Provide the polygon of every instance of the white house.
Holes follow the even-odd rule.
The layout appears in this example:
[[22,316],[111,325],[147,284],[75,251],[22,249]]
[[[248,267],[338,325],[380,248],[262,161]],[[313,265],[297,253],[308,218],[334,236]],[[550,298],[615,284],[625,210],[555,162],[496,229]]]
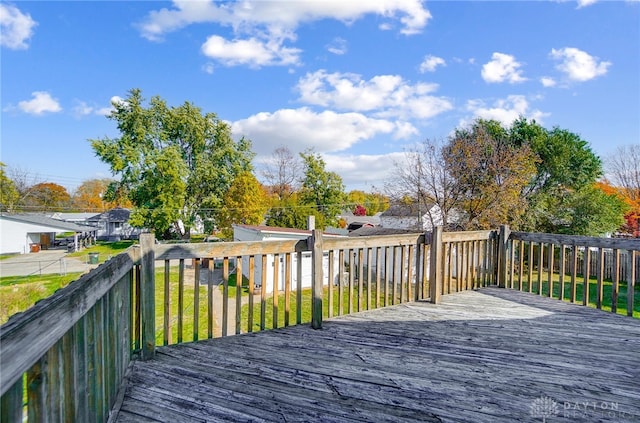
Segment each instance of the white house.
[[79,225],[50,218],[43,215],[31,214],[2,214],[0,217],[0,254],[6,254],[17,253],[21,254],[33,252],[38,252],[41,248],[46,249],[52,246],[55,239],[55,234],[65,232],[74,232],[74,250],[78,250],[80,241],[84,237],[95,237],[96,228],[94,227]]
[[[420,232],[429,232],[433,230],[435,226],[439,226],[443,225],[443,216],[440,207],[434,203],[419,206],[416,203],[408,205],[404,204],[397,204],[392,206],[380,215],[380,226],[384,228],[397,229],[405,229]],[[450,230],[455,230],[462,218],[462,213],[458,210],[449,210],[447,226]]]
[[380,215],[380,223],[383,228],[413,230],[418,232],[431,231],[433,228],[431,217],[435,220],[434,224],[437,226],[442,224],[442,216],[437,205],[433,204],[419,207],[416,203],[408,205],[404,204],[393,205]]
[[[312,234],[311,230],[249,225],[234,225],[234,241],[258,241],[281,240],[305,240]],[[274,255],[267,255],[267,272],[265,276],[266,292],[273,293],[274,280],[277,276],[276,285],[281,292],[285,287],[285,260],[284,255],[279,255],[279,270],[278,275],[274,275]],[[312,271],[311,252],[303,252],[302,257],[302,270],[301,287],[306,288],[311,287]],[[290,271],[291,275],[291,290],[297,290],[297,254],[292,254]],[[255,271],[254,276],[256,285],[260,286],[262,282],[262,257],[258,256],[255,259]],[[328,284],[328,254],[326,254],[323,261],[323,270],[325,277],[325,284]],[[249,278],[249,268],[248,257],[243,257],[243,275]],[[344,237],[341,235],[323,233],[323,237]],[[336,254],[334,261],[334,269],[340,269]]]

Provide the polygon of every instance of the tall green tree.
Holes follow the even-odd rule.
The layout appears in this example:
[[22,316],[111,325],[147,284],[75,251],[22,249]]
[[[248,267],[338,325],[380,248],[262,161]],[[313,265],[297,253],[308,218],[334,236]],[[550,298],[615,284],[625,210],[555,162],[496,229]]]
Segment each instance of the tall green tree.
[[168,237],[173,235],[188,236],[198,216],[208,225],[215,224],[225,196],[233,181],[240,173],[252,170],[251,160],[255,157],[249,140],[243,138],[236,142],[232,139],[229,125],[222,121],[214,113],[202,113],[201,109],[189,102],[177,107],[169,107],[164,100],[155,95],[146,106],[140,89],[132,89],[125,100],[113,104],[114,109],[108,118],[116,122],[120,135],[116,138],[103,138],[90,140],[96,155],[110,166],[112,173],[119,176],[119,187],[112,187],[112,191],[127,193],[133,204],[132,225],[150,228],[160,237]]
[[225,237],[229,238],[232,233],[231,225],[236,224],[240,224],[257,225],[262,223],[269,208],[269,199],[265,190],[252,173],[248,172],[243,172],[235,178],[230,188],[225,195],[224,204],[221,211],[219,220],[220,228],[223,229]]
[[[522,228],[531,231],[559,233],[571,233],[587,235],[600,235],[616,230],[621,218],[617,214],[621,206],[616,196],[609,196],[595,190],[594,185],[603,174],[602,161],[591,149],[588,142],[584,140],[577,134],[565,129],[555,127],[550,130],[544,128],[535,121],[521,118],[514,122],[509,131],[509,138],[514,145],[524,146],[528,145],[537,156],[536,173],[525,190],[527,205]],[[579,204],[583,201],[590,201],[590,204]]]
[[540,198],[537,206],[544,211],[538,215],[538,223],[539,231],[554,233],[591,236],[608,234],[613,232],[625,224],[624,216],[629,207],[619,195],[606,193],[594,184],[589,184],[576,191],[571,191],[564,194],[555,189],[556,195],[548,195]]
[[447,172],[453,178],[457,194],[456,206],[464,212],[465,222],[459,222],[468,229],[496,227],[501,224],[509,224],[516,227],[520,224],[520,219],[526,207],[526,200],[522,192],[535,174],[535,156],[527,144],[520,146],[513,145],[507,137],[507,132],[495,121],[478,120],[468,129],[457,129],[443,150],[443,156]]
[[337,225],[337,217],[341,212],[345,202],[344,186],[341,177],[334,172],[327,171],[325,162],[319,154],[310,151],[300,154],[303,161],[304,171],[304,175],[300,192],[300,201],[303,205],[312,206],[315,210],[317,228],[323,228]]
[[4,169],[6,165],[0,161],[0,211],[6,211],[10,212],[14,211],[16,203],[19,198],[19,194],[16,188],[14,183],[6,174]]
[[266,222],[267,226],[303,229],[307,229],[307,217],[311,215],[315,216],[317,221],[322,218],[319,214],[314,206],[302,204],[299,199],[299,194],[294,192],[282,199],[274,199],[268,212]]

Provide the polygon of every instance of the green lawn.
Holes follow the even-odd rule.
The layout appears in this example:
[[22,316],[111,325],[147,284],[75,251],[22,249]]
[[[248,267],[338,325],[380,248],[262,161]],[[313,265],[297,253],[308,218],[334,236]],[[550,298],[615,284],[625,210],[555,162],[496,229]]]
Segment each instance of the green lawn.
[[[262,329],[270,329],[298,323],[298,291],[291,291],[289,295],[289,304],[287,308],[286,294],[282,291],[278,296],[276,303],[274,303],[274,297],[270,294],[266,296],[263,313],[263,306],[259,294],[255,297],[254,302],[251,327],[252,331],[258,331]],[[340,313],[340,304],[342,304],[342,314],[347,314],[349,310],[349,290],[347,286],[342,289],[342,302],[340,302],[340,290],[336,287],[332,287],[332,315],[337,317]],[[311,308],[312,296],[311,288],[303,288],[300,294],[300,323],[311,323]],[[382,288],[378,301],[376,301],[375,288],[375,283],[371,284],[371,309],[384,306],[384,292]],[[249,325],[249,305],[245,302],[241,310],[242,332],[248,331]],[[351,303],[353,312],[358,311],[358,285],[356,280],[352,292]],[[323,294],[323,316],[327,317],[329,313],[329,290],[325,286]],[[367,310],[367,290],[366,283],[364,283],[361,310]],[[236,289],[235,284],[229,283],[229,301],[235,301]],[[248,297],[248,284],[245,280],[243,284],[243,295]],[[387,304],[392,305],[392,294],[388,291]],[[396,293],[396,304],[400,302],[398,291]],[[264,312],[264,326],[260,323]]]
[[5,323],[11,315],[25,310],[31,307],[38,301],[51,295],[59,289],[67,285],[80,277],[82,273],[70,273],[63,276],[57,274],[45,275],[19,276],[10,276],[0,278],[0,324]]
[[[602,284],[602,297],[601,306],[602,310],[611,311],[612,305],[613,283],[609,280],[604,280]],[[616,313],[627,315],[627,282],[621,281],[618,288],[617,308]],[[597,301],[597,277],[590,277],[588,287],[588,304],[592,307],[596,307]],[[581,275],[576,278],[576,294],[575,299],[576,303],[582,304],[584,296],[584,277]],[[633,316],[640,319],[640,285],[636,284],[634,287],[634,293]],[[565,275],[564,280],[563,299],[570,302],[571,296],[571,275]],[[559,274],[554,273],[552,277],[553,285],[552,297],[555,298],[560,298],[560,287]],[[540,294],[537,271],[534,270],[531,281],[531,291],[536,294]],[[541,279],[542,283],[542,296],[548,296],[549,292],[549,282],[547,273],[544,272]],[[529,292],[529,281],[526,273],[524,273],[522,283],[522,290]],[[518,275],[514,274],[514,286],[518,287]]]
[[137,242],[132,240],[122,240],[124,241],[110,242],[104,242],[100,241],[95,245],[77,252],[69,253],[67,257],[77,257],[87,262],[88,255],[91,253],[99,253],[99,263],[103,263],[110,258],[119,254]]

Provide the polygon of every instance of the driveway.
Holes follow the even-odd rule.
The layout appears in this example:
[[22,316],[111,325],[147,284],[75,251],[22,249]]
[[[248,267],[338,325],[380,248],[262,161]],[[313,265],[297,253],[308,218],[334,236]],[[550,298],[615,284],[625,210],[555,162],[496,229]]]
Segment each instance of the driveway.
[[66,250],[42,250],[37,253],[33,253],[16,255],[0,261],[0,276],[23,276],[45,274],[63,274],[75,272],[86,272],[98,265],[94,264],[88,264],[86,258],[68,257]]

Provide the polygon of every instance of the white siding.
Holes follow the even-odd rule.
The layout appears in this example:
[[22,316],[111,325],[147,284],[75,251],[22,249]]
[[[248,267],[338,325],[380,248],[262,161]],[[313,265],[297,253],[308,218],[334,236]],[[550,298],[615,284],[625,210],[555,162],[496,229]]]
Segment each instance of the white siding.
[[40,233],[51,233],[51,228],[46,226],[23,222],[19,222],[6,219],[0,219],[0,254],[18,253],[22,254],[30,252],[30,244],[35,243],[40,243]]

